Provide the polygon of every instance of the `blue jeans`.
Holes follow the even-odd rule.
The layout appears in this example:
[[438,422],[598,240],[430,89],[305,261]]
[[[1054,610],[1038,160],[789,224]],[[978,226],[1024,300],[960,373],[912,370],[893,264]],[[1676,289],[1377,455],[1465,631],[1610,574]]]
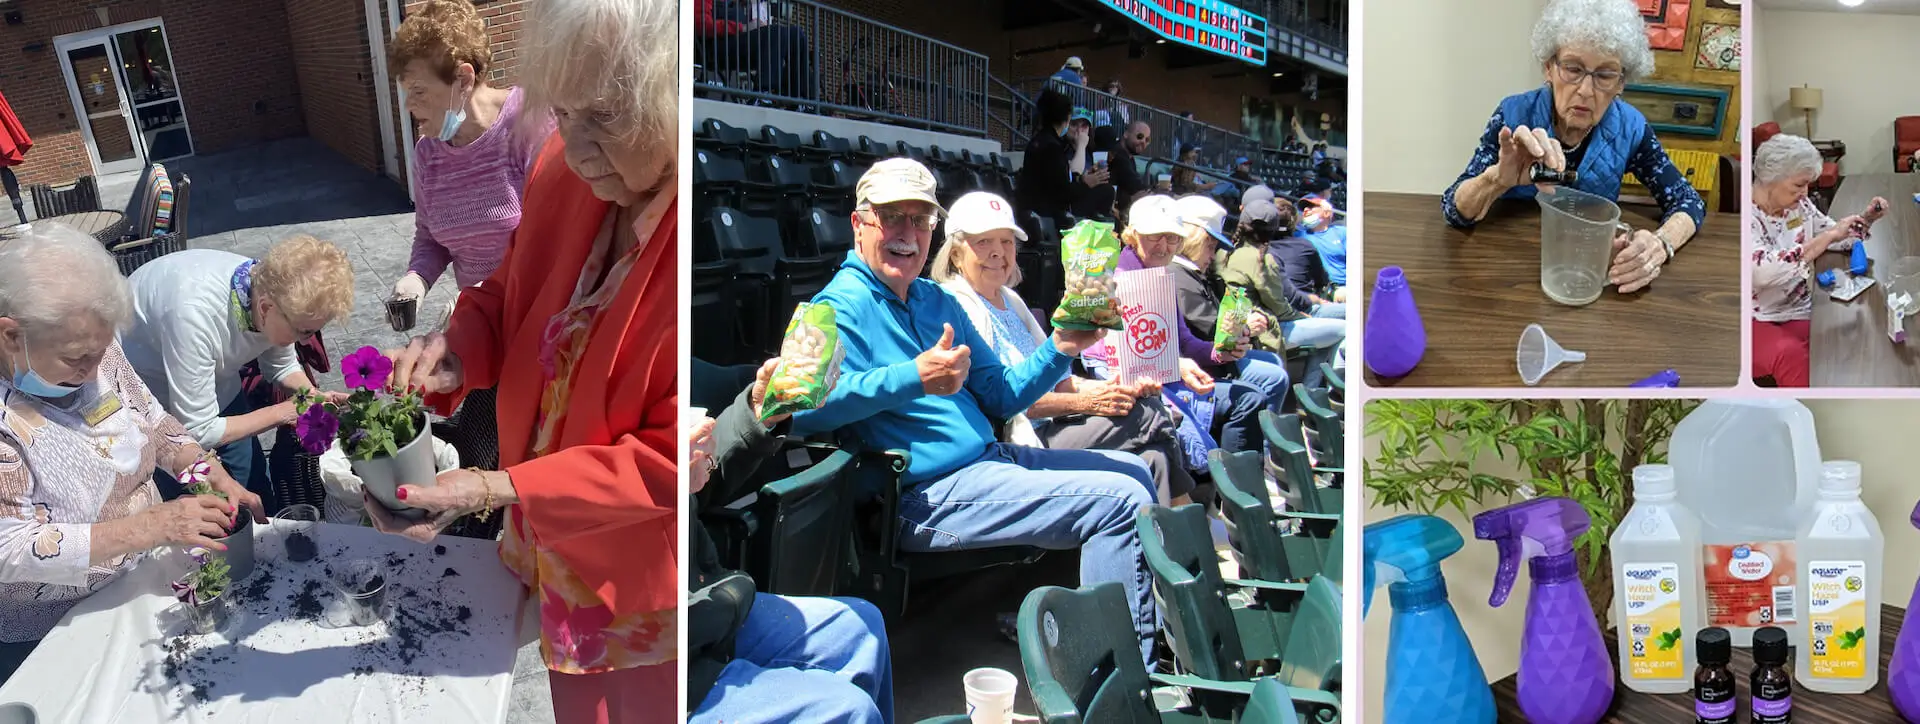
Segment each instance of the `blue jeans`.
[[[223,467],[233,479],[261,498],[264,508],[263,515],[273,515],[280,510],[268,473],[268,461],[263,447],[255,435],[220,446],[216,451]],[[156,473],[155,480],[162,500],[171,500],[185,494],[184,487],[179,484],[176,476],[179,470]],[[249,413],[259,409],[255,399],[244,390],[219,413],[223,417],[232,417]]]
[[1345,320],[1346,306],[1344,303],[1330,302],[1315,307],[1311,312],[1311,316],[1316,318],[1337,319]]
[[1290,345],[1313,350],[1308,358],[1304,383],[1309,389],[1323,385],[1325,377],[1320,364],[1335,361],[1335,357],[1344,345],[1346,337],[1346,324],[1344,319],[1315,317],[1282,323],[1282,332]]
[[1250,350],[1237,364],[1236,381],[1246,384],[1262,394],[1266,407],[1277,413],[1281,410],[1289,387],[1289,379],[1284,362],[1277,354],[1263,350]]
[[1123,584],[1129,597],[1144,662],[1151,664],[1156,619],[1149,577],[1135,525],[1137,511],[1156,502],[1156,487],[1147,464],[1136,455],[1106,450],[1050,450],[998,443],[989,447],[980,459],[944,477],[923,482],[901,493],[902,549],[925,552],[1008,546],[1029,546],[1052,550],[1080,549],[1080,585],[1113,581]]
[[735,659],[724,668],[714,687],[688,718],[688,723],[738,724],[805,721],[891,724],[894,720],[890,654],[882,615],[872,604],[854,598],[786,597],[762,593],[755,596],[753,608],[736,635]]

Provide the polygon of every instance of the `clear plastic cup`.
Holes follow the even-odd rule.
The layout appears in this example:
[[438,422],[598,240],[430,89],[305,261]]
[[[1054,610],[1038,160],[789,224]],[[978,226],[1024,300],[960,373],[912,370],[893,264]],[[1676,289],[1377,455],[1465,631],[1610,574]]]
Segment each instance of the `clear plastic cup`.
[[315,506],[303,504],[297,504],[285,508],[275,515],[273,526],[283,542],[283,555],[285,560],[292,563],[307,563],[318,557],[318,524],[321,514]]
[[369,559],[354,559],[334,568],[331,580],[345,604],[345,613],[349,623],[356,626],[371,625],[383,620],[389,575],[383,564]]

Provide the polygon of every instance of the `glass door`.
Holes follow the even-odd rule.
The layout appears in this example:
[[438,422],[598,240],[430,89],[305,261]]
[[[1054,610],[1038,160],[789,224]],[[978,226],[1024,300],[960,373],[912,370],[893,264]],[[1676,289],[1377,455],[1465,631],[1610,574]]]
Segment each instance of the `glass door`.
[[134,128],[130,105],[125,99],[114,54],[105,39],[75,45],[63,45],[61,52],[62,64],[96,174],[101,175],[141,169],[143,156]]
[[140,170],[150,161],[164,161],[194,154],[193,146],[165,32],[157,19],[56,38],[55,43],[62,56],[62,66],[97,175]]

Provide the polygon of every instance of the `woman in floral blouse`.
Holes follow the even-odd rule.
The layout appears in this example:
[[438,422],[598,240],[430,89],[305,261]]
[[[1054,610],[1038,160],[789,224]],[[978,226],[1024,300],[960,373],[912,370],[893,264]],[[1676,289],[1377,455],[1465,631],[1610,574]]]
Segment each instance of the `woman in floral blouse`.
[[1761,144],[1754,155],[1752,203],[1748,213],[1746,236],[1752,240],[1752,357],[1754,378],[1771,378],[1778,387],[1808,387],[1810,374],[1809,345],[1814,260],[1829,251],[1848,252],[1869,226],[1887,212],[1887,200],[1874,197],[1865,213],[1836,220],[1821,212],[1808,198],[1807,189],[1821,171],[1822,157],[1806,138],[1779,134]]
[[683,588],[677,565],[678,445],[677,257],[678,22],[676,4],[665,0],[547,0],[529,8],[521,79],[531,107],[552,107],[560,125],[534,162],[526,187],[522,220],[500,268],[479,285],[465,290],[444,334],[427,335],[394,352],[393,386],[425,388],[430,403],[448,411],[468,392],[496,386],[501,471],[442,473],[432,488],[402,487],[396,497],[433,514],[417,525],[393,520],[379,504],[367,506],[381,529],[427,540],[462,515],[506,507],[502,560],[532,589],[541,609],[542,643],[558,722],[656,722],[678,716],[678,610]]
[[1696,233],[1705,216],[1705,202],[1672,163],[1644,115],[1619,97],[1629,81],[1649,75],[1655,66],[1640,12],[1634,0],[1551,0],[1533,31],[1532,48],[1546,84],[1503,99],[1492,115],[1466,169],[1443,195],[1442,212],[1450,226],[1469,229],[1487,215],[1496,199],[1533,199],[1537,190],[1529,170],[1535,165],[1578,172],[1572,188],[1617,201],[1625,174],[1630,174],[1647,186],[1662,210],[1659,229],[1638,231],[1618,241],[1608,279],[1622,293],[1631,293],[1651,284],[1670,260]]
[[[160,407],[115,343],[115,334],[131,321],[130,293],[114,262],[97,241],[73,229],[41,222],[24,233],[0,239],[0,682],[4,682],[33,648],[75,604],[125,572],[136,555],[163,545],[201,546],[215,550],[236,512],[233,503],[246,504],[262,522],[260,500],[229,477],[215,457],[207,456],[184,427]],[[229,499],[191,495],[161,504],[152,479],[156,468],[175,475],[206,456],[212,485]]]

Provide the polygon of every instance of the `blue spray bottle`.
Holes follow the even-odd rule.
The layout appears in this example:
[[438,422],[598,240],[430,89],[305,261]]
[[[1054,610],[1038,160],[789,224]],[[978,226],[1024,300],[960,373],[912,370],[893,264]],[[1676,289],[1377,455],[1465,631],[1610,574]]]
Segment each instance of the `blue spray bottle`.
[[1365,527],[1363,541],[1365,588],[1362,616],[1369,609],[1374,588],[1382,584],[1388,588],[1392,610],[1389,634],[1383,724],[1494,724],[1496,711],[1490,686],[1460,620],[1448,601],[1440,563],[1464,547],[1463,537],[1447,522],[1431,515],[1403,515]]

